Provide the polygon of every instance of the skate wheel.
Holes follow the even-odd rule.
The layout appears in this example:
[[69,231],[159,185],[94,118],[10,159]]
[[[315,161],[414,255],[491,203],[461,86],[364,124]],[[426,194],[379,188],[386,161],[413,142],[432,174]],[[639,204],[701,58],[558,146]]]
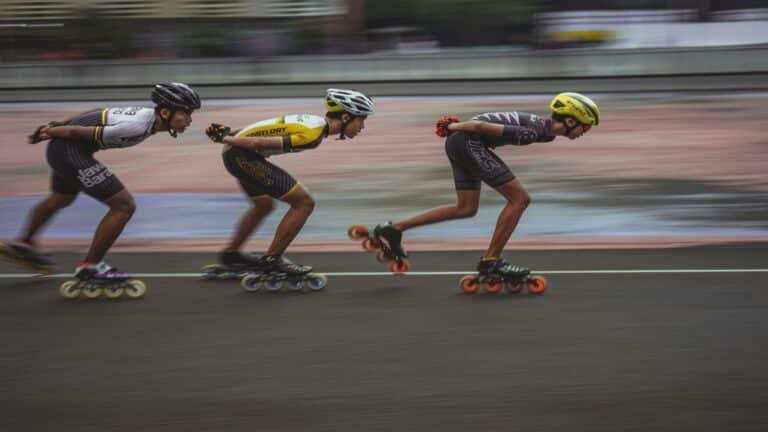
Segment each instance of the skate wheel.
[[147,286],[143,281],[136,279],[130,279],[124,286],[124,294],[128,297],[132,299],[138,299],[144,296],[147,291]]
[[124,288],[121,283],[121,285],[117,285],[109,286],[104,288],[104,293],[107,298],[112,299],[116,299],[122,296],[124,292]]
[[381,244],[379,240],[372,238],[365,238],[362,242],[362,247],[365,251],[370,252],[376,251],[376,250],[380,249]]
[[509,282],[504,282],[504,287],[507,292],[511,294],[517,294],[521,292],[525,284],[521,283]]
[[350,238],[354,240],[361,239],[368,236],[368,228],[362,225],[353,225],[348,229],[347,233]]
[[465,275],[460,279],[459,286],[462,291],[466,294],[473,294],[477,292],[479,286],[474,275]]
[[397,261],[391,261],[389,267],[390,271],[395,274],[400,275],[404,274],[405,273],[409,270],[409,264],[408,260],[403,259],[399,264]]
[[307,287],[312,291],[319,291],[323,289],[327,286],[327,276],[320,274],[314,274],[304,282]]
[[246,291],[251,292],[255,292],[259,291],[262,287],[262,282],[259,276],[254,274],[249,274],[244,276],[241,280],[241,285]]
[[62,296],[67,299],[73,299],[78,298],[81,292],[81,289],[79,285],[79,281],[75,280],[68,280],[61,284],[59,291]]
[[303,286],[303,282],[301,281],[285,281],[285,284],[290,292],[298,292],[302,290]]
[[545,277],[538,275],[530,277],[530,280],[527,285],[528,287],[528,291],[532,294],[541,294],[546,290],[547,286],[547,281]]
[[100,297],[103,291],[101,287],[97,285],[93,284],[86,284],[82,289],[82,294],[86,297],[90,299],[94,299]]
[[266,281],[265,280],[264,285],[267,290],[268,291],[273,292],[277,292],[281,289],[283,284],[282,281],[278,280],[273,280],[271,281]]
[[503,285],[501,281],[490,281],[492,282],[485,281],[487,282],[483,282],[483,288],[486,293],[495,294],[500,292],[502,288],[502,284]]
[[376,252],[376,257],[377,261],[381,263],[385,263],[390,261],[389,256],[388,258],[383,250],[380,250]]

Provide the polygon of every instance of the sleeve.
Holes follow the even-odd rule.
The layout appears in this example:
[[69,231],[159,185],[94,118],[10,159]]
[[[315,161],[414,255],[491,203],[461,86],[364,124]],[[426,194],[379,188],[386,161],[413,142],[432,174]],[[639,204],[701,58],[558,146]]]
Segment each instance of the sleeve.
[[502,136],[505,142],[514,145],[527,145],[539,141],[544,138],[543,130],[539,130],[539,128],[535,128],[528,126],[519,126],[505,125]]
[[304,128],[292,134],[283,136],[283,146],[284,152],[297,152],[317,147],[323,139],[323,127],[316,127],[314,128]]

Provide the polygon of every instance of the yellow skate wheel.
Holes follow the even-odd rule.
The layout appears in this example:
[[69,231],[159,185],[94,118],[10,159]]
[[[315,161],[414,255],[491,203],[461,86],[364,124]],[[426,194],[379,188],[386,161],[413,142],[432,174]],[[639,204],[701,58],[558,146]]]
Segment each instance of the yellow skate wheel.
[[265,287],[267,291],[271,292],[275,292],[275,293],[281,290],[283,283],[282,281],[278,280],[273,280],[269,281],[269,280],[264,282],[264,287]]
[[304,285],[312,291],[319,291],[324,289],[327,285],[327,277],[322,274],[312,274],[308,279],[304,281]]
[[74,299],[80,296],[81,291],[78,280],[68,280],[60,285],[59,290],[61,296],[67,299]]
[[542,294],[546,290],[547,286],[547,279],[540,275],[536,275],[531,277],[528,283],[528,291],[532,294]]
[[125,290],[122,284],[117,285],[111,285],[104,288],[104,293],[107,298],[112,299],[116,299],[122,296]]
[[139,299],[145,295],[147,291],[147,287],[145,283],[141,280],[135,279],[131,279],[126,282],[124,288],[124,293],[128,298],[135,299]]
[[475,276],[471,275],[465,275],[460,279],[459,286],[462,291],[466,294],[473,294],[477,292],[479,286],[475,279]]
[[82,294],[89,299],[93,299],[97,298],[101,296],[103,292],[102,288],[98,285],[93,283],[87,283],[87,281],[85,285],[82,289]]
[[264,286],[258,275],[252,274],[246,274],[241,280],[241,285],[246,291],[251,292],[255,292],[260,290]]
[[353,225],[348,229],[347,233],[350,238],[354,240],[361,239],[368,236],[368,228],[363,225]]

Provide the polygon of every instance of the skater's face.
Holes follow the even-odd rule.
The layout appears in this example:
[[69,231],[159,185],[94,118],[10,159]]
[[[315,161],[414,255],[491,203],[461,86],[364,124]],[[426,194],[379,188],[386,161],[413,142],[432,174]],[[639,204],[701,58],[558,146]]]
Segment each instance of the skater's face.
[[174,130],[179,133],[183,133],[187,127],[191,124],[192,120],[192,114],[190,111],[182,110],[176,110],[170,120],[170,127]]
[[344,132],[345,136],[349,138],[353,138],[356,136],[364,129],[365,117],[355,117],[347,123],[346,128]]
[[576,139],[580,137],[586,133],[591,129],[591,126],[582,124],[571,118],[566,118],[565,120],[567,125],[572,128],[566,136],[572,140]]

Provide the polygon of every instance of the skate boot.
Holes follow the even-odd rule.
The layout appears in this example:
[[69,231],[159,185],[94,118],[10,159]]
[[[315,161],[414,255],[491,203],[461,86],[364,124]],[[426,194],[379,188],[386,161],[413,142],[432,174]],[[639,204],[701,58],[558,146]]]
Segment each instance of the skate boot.
[[218,256],[219,263],[207,265],[202,268],[203,272],[203,278],[208,279],[230,279],[241,278],[248,273],[254,271],[260,264],[259,262],[260,256],[254,254],[244,253],[237,251],[221,251]]
[[272,292],[278,292],[284,285],[291,291],[297,292],[307,288],[312,291],[318,291],[323,289],[327,284],[327,277],[322,274],[311,273],[313,267],[297,264],[282,256],[276,255],[263,255],[259,261],[259,265],[255,268],[253,272],[247,275],[242,278],[241,284],[246,291],[257,291],[263,288]]
[[402,243],[402,232],[394,227],[391,222],[385,224],[377,225],[371,232],[367,227],[360,225],[353,225],[348,230],[349,237],[356,240],[362,239],[362,246],[364,250],[371,252],[375,252],[377,260],[384,263],[388,262],[390,270],[396,274],[403,274],[409,270],[409,263],[407,259],[407,253],[403,250]]
[[55,262],[49,254],[42,253],[36,248],[29,244],[18,242],[0,243],[0,256],[6,260],[34,272],[42,274],[53,274],[55,271]]
[[484,257],[477,265],[477,275],[467,275],[461,278],[460,283],[460,287],[464,293],[474,294],[481,285],[486,293],[499,293],[503,288],[510,293],[519,293],[526,285],[531,294],[541,294],[547,287],[546,279],[541,276],[532,276],[529,269],[521,266],[512,265],[503,259],[497,258],[489,259]]
[[135,299],[143,297],[147,289],[146,285],[142,280],[134,279],[127,273],[122,272],[103,261],[97,264],[82,264],[76,268],[74,278],[64,282],[60,287],[60,294],[64,297],[70,299],[77,298],[81,293],[86,297],[92,299],[97,298],[104,294],[107,298],[115,299],[124,295],[130,298]]

